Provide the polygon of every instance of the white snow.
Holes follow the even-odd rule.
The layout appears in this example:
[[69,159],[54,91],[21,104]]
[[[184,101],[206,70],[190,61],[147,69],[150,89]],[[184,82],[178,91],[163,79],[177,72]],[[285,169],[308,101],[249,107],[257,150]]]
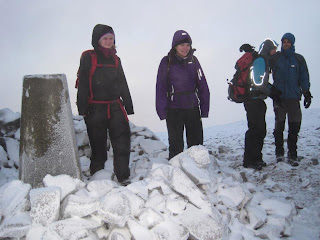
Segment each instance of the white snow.
[[[167,137],[166,133],[153,134],[147,127],[138,127],[131,123],[131,148],[130,163],[132,183],[123,188],[117,181],[113,172],[113,160],[112,147],[108,152],[108,160],[105,165],[105,169],[98,172],[92,177],[87,177],[90,163],[90,149],[88,145],[86,129],[83,118],[77,115],[73,119],[83,175],[82,181],[66,175],[52,176],[47,174],[43,180],[44,187],[32,189],[30,185],[18,180],[18,164],[19,128],[15,133],[2,131],[6,146],[0,145],[0,238],[22,238],[36,240],[45,239],[151,239],[183,240],[192,239],[299,239],[310,240],[319,239],[320,233],[320,170],[319,162],[320,144],[320,109],[309,109],[303,111],[303,120],[298,145],[298,152],[303,158],[298,167],[293,167],[285,162],[276,163],[274,152],[273,128],[274,120],[267,117],[268,130],[263,151],[263,157],[268,166],[259,171],[243,168],[242,162],[244,135],[247,128],[245,121],[204,129],[204,146],[195,146],[186,150],[168,162]],[[18,118],[12,117],[11,109],[0,110],[2,119],[6,119],[6,124]],[[284,136],[287,138],[287,129]]]

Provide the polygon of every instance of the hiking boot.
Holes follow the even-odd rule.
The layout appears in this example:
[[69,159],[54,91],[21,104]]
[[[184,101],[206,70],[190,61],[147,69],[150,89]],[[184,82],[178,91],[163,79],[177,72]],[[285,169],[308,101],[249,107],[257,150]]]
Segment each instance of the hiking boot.
[[121,182],[120,183],[121,186],[126,186],[130,184],[131,184],[131,180],[129,179],[127,179]]
[[284,161],[284,155],[276,155],[277,163],[280,162]]
[[255,170],[259,170],[258,171],[262,170],[262,168],[261,164],[257,163],[259,164],[246,163],[243,163],[243,167],[247,168],[251,168]]
[[262,166],[260,167],[266,167],[267,165],[267,163],[262,160],[261,160],[257,163],[260,165]]
[[299,166],[298,159],[297,155],[296,154],[292,154],[288,153],[288,163],[292,166]]

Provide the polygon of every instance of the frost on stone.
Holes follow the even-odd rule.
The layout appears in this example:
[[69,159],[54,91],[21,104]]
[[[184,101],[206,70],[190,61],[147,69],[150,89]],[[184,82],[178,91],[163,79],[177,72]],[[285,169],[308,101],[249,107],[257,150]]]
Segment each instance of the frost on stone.
[[129,218],[130,212],[130,207],[128,198],[123,194],[120,192],[116,192],[114,191],[109,193],[101,200],[100,205],[98,212],[98,215],[107,223],[120,228],[124,227]]
[[12,166],[14,164],[19,167],[19,143],[16,139],[10,138],[4,138],[4,139],[6,143],[8,157],[10,160]]
[[173,189],[177,192],[184,196],[193,204],[199,208],[202,209],[207,212],[211,212],[211,205],[203,194],[199,189],[182,170],[178,168],[174,168],[171,173],[170,178],[170,184]]
[[249,221],[252,228],[253,229],[255,230],[259,228],[264,224],[267,222],[267,215],[264,209],[261,207],[257,205],[258,206],[249,206],[246,208],[248,215]]
[[231,200],[233,204],[230,204],[238,208],[244,205],[243,203],[246,203],[248,198],[247,199],[246,194],[242,186],[241,185],[233,186],[229,186],[225,184],[219,184],[218,186],[217,195],[226,197]]
[[[47,229],[48,228],[40,225],[36,225],[38,226],[32,226],[28,232],[26,236],[26,240],[42,240],[43,235]],[[49,238],[48,240],[50,240]]]
[[172,221],[168,220],[162,222],[157,225],[151,230],[156,240],[187,240],[189,237],[189,231],[185,227],[178,224]]
[[162,142],[158,140],[144,139],[143,138],[140,142],[140,146],[143,150],[145,152],[148,154],[157,153],[161,151],[166,150],[167,146]]
[[29,213],[30,212],[20,212],[13,216],[5,217],[0,226],[0,239],[5,238],[14,238],[18,239],[26,235],[32,225],[31,220]]
[[148,182],[148,189],[150,190],[157,189],[161,189],[162,194],[167,195],[172,193],[173,191],[170,185],[170,182],[164,178],[162,177],[156,177],[152,179]]
[[141,140],[144,139],[144,136],[138,136],[134,138],[131,142],[131,148],[133,148],[139,145]]
[[177,218],[181,221],[182,225],[188,229],[190,234],[191,239],[214,239],[216,240],[225,239],[227,235],[227,226],[223,222],[217,212],[213,212],[210,216],[194,206],[190,204],[188,204],[186,209],[183,214],[179,215]]
[[86,131],[82,131],[84,132],[81,132],[77,134],[76,133],[76,137],[77,147],[80,147],[85,146],[89,144],[89,140],[88,135]]
[[131,235],[128,229],[126,228],[113,228],[108,237],[108,240],[132,240]]
[[0,110],[0,122],[1,124],[5,124],[11,122],[12,122],[20,118],[21,116],[21,114],[17,112],[15,114],[11,109],[7,108],[5,108]]
[[291,203],[288,203],[273,199],[265,199],[260,202],[261,207],[265,209],[266,213],[269,215],[277,215],[289,218],[290,217],[294,214],[295,210]]
[[187,156],[180,160],[180,162],[182,169],[196,185],[210,183],[211,180],[210,179],[208,170],[204,168],[200,168],[198,164],[197,165],[193,158]]
[[132,126],[131,131],[132,134],[144,131],[146,128],[146,127]]
[[148,177],[152,178],[159,177],[163,177],[163,178],[168,180],[171,172],[173,168],[172,166],[165,164],[154,163],[148,175]]
[[80,164],[82,172],[86,172],[90,170],[90,166],[91,160],[86,156],[82,156],[78,159],[80,160]]
[[163,221],[164,221],[164,218],[158,213],[153,210],[154,209],[148,208],[144,208],[140,213],[138,217],[139,221],[139,223],[146,227],[147,227],[150,229],[157,225]]
[[101,197],[105,195],[109,192],[114,188],[116,187],[116,183],[115,182],[108,179],[104,179],[102,180],[95,180],[88,183],[87,188],[91,193],[93,193],[98,196]]
[[98,197],[80,196],[74,195],[70,195],[63,201],[62,206],[62,217],[65,218],[69,218],[74,216],[83,217],[87,216],[97,211],[99,207],[100,202]]
[[75,217],[74,217],[72,218],[71,218],[55,222],[49,225],[47,229],[43,235],[42,239],[53,239],[74,240],[83,239],[89,236],[91,231],[93,231],[99,227],[101,226],[101,224],[97,222],[92,220]]
[[60,207],[61,189],[58,187],[49,187],[45,188],[41,188],[33,189],[30,192],[30,198],[31,208],[30,215],[32,219],[32,223],[36,225],[41,225],[46,226],[58,220]]
[[19,180],[14,180],[0,187],[0,212],[3,216],[7,216],[13,214],[18,210],[20,205],[28,195],[31,188],[31,184],[26,184]]
[[166,209],[168,209],[173,215],[177,215],[182,213],[185,209],[187,204],[187,200],[180,196],[178,195],[172,194],[168,196],[166,200]]
[[199,146],[193,146],[191,147],[186,151],[187,155],[194,159],[194,160],[198,166],[202,168],[206,168],[209,166],[210,162],[210,160],[208,150],[207,148],[201,145],[197,145]]
[[144,181],[137,181],[139,182],[134,182],[127,186],[126,188],[132,192],[139,196],[145,200],[148,198],[148,186],[146,182]]
[[77,134],[83,132],[87,130],[86,125],[84,119],[79,120],[81,121],[77,121],[77,124],[75,124],[75,133]]
[[160,212],[164,212],[166,208],[165,204],[166,198],[166,197],[159,193],[156,194],[152,196],[146,201],[145,206],[145,207],[150,208],[152,208],[158,210]]
[[49,174],[47,174],[43,179],[44,186],[48,187],[51,186],[55,186],[60,187],[62,191],[61,196],[61,200],[62,200],[68,195],[75,192],[76,191],[83,187],[85,187],[85,182],[84,184],[81,180],[77,179],[65,174],[56,176],[52,176]]
[[146,128],[145,130],[138,132],[137,133],[138,136],[146,136],[144,137],[151,139],[152,137],[152,139],[154,138],[158,140],[156,136],[150,129]]
[[122,193],[126,196],[129,201],[129,203],[131,211],[130,215],[137,217],[141,210],[144,206],[145,204],[145,200],[137,195],[133,193],[130,191],[122,191]]
[[5,151],[1,145],[0,146],[0,166],[1,168],[6,165],[7,165],[8,161],[8,155],[6,151]]
[[155,238],[153,236],[151,231],[146,227],[138,223],[137,221],[133,220],[129,219],[131,220],[128,220],[128,227],[131,234],[133,238],[133,239],[138,240],[154,240]]

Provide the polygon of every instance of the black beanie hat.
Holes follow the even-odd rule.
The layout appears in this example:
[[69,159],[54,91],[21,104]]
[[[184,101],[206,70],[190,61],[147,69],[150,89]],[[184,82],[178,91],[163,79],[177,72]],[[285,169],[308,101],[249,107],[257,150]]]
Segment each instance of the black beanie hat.
[[[99,44],[98,44],[101,37],[106,34],[109,33],[110,33],[115,36],[113,29],[110,26],[101,24],[97,24],[94,28],[93,30],[92,37],[92,45],[94,48],[98,48]],[[115,43],[115,38],[114,40],[114,45]]]

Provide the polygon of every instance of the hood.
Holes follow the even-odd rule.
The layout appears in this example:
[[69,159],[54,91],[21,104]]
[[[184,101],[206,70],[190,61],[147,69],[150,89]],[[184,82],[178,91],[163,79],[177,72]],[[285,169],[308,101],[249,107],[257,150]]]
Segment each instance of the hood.
[[173,37],[172,44],[172,48],[173,48],[182,43],[190,43],[188,44],[192,45],[192,40],[190,36],[186,31],[182,30],[179,30],[175,32]]
[[275,48],[277,48],[278,45],[274,40],[270,39],[265,39],[265,40],[260,46],[259,50],[259,54],[263,56],[263,57],[267,57],[267,59],[270,55],[270,51]]
[[291,43],[293,46],[295,43],[295,38],[293,34],[289,33],[285,33],[281,39],[282,42],[284,38],[285,39],[288,39]]
[[[92,36],[92,46],[96,49],[99,47],[98,43],[101,37],[107,33],[113,33],[111,34],[115,35],[113,30],[112,27],[105,25],[101,24],[98,24],[94,27],[93,31]],[[115,44],[115,39],[114,42]]]
[[291,42],[292,46],[289,49],[285,50],[284,50],[282,45],[281,49],[281,53],[282,51],[287,57],[292,56],[295,52],[295,48],[294,44],[295,42],[295,38],[293,34],[289,33],[285,33],[281,39],[282,42],[284,40],[282,39],[287,39]]

